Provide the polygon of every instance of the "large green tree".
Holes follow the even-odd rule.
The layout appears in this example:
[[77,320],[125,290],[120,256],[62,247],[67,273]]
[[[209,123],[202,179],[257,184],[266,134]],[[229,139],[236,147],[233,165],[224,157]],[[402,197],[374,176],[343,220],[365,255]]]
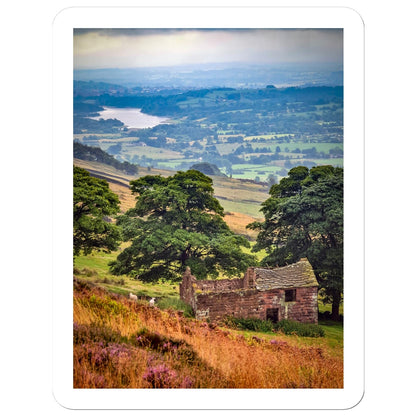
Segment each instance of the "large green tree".
[[120,231],[116,225],[112,223],[111,217],[119,212],[119,201],[118,196],[111,191],[108,184],[105,180],[92,177],[89,172],[81,168],[74,166],[73,169],[73,252],[74,256],[90,254],[93,250],[113,251],[118,247],[121,240],[121,235]]
[[262,211],[265,217],[264,222],[250,223],[249,228],[260,230],[254,250],[266,249],[267,256],[263,259],[262,264],[268,266],[292,264],[304,256],[308,258],[316,274],[326,302],[332,303],[332,319],[339,319],[339,309],[343,291],[343,169],[330,166],[321,166],[310,169],[300,166],[290,170],[287,177],[282,179],[279,184],[273,185],[269,192],[270,196],[262,205]]
[[212,179],[197,170],[188,170],[169,177],[153,176],[149,175],[130,182],[132,192],[137,195],[135,206],[118,219],[118,224],[122,227],[124,240],[131,242],[110,266],[113,274],[136,274],[142,281],[179,280],[183,271],[188,265],[197,278],[218,277],[220,272],[228,276],[237,276],[249,266],[255,264],[255,257],[244,253],[240,246],[249,247],[249,243],[244,237],[236,235],[231,231],[223,219],[223,209],[213,194]]

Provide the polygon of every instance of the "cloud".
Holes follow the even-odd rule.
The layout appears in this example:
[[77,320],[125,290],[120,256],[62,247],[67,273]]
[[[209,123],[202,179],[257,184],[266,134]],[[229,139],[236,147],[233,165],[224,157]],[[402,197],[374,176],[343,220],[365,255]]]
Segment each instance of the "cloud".
[[215,62],[276,63],[283,62],[342,62],[342,30],[331,29],[327,30],[306,29],[161,29],[74,29],[74,63],[76,68],[131,67],[167,66],[185,64],[201,64]]

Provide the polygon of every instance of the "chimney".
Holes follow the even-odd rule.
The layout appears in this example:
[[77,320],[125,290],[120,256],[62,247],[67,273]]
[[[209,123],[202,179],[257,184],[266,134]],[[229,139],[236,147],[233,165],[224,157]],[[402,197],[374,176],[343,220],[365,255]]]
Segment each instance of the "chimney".
[[245,288],[254,288],[255,286],[255,268],[253,267],[249,267],[246,272],[243,279],[244,279],[243,286]]

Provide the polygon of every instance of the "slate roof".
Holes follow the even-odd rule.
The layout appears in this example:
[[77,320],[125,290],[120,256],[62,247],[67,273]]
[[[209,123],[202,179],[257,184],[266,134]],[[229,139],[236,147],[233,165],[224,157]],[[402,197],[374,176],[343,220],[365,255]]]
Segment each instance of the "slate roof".
[[319,286],[311,265],[307,259],[302,259],[298,262],[287,266],[276,268],[254,268],[256,276],[255,283],[256,288],[261,291],[273,289],[280,289]]

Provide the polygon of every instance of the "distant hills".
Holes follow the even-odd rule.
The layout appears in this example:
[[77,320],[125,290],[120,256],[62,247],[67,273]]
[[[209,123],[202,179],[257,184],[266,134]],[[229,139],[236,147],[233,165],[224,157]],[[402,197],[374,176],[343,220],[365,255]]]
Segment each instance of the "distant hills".
[[110,83],[129,88],[137,87],[192,88],[208,88],[224,86],[238,88],[263,88],[267,85],[274,85],[278,87],[297,86],[334,86],[343,85],[343,73],[342,68],[329,64],[312,65],[287,63],[273,66],[261,65],[213,64],[202,67],[189,65],[185,66],[142,68],[111,68],[84,70],[74,70],[74,81],[90,81]]

